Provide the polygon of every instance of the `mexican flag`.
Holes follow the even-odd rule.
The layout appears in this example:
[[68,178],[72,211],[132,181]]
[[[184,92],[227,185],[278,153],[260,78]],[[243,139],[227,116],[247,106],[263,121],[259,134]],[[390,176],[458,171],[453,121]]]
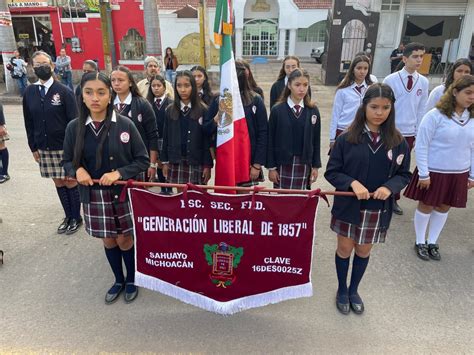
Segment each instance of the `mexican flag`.
[[219,110],[220,120],[217,130],[216,168],[215,185],[220,186],[234,186],[239,183],[249,181],[250,159],[250,142],[246,120],[239,89],[232,46],[232,0],[217,0],[214,33],[215,43],[220,46],[220,95]]

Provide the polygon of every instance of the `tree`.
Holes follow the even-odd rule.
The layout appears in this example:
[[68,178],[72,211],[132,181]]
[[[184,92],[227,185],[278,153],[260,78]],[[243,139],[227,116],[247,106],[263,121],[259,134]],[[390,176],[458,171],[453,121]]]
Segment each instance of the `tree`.
[[154,56],[161,60],[162,56],[161,40],[161,36],[158,12],[158,5],[157,0],[143,0],[143,6],[144,22],[145,32],[146,54],[148,56]]
[[6,68],[6,65],[9,63],[14,51],[17,49],[14,34],[12,23],[11,15],[8,7],[7,0],[0,0],[0,9],[2,25],[0,27],[0,50],[2,54],[5,71],[6,93],[18,93],[18,88],[14,79],[13,80],[9,74],[9,72]]

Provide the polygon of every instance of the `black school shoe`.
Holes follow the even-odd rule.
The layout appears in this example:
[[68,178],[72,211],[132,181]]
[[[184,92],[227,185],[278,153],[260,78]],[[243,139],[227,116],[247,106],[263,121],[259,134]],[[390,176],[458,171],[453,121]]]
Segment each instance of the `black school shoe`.
[[398,215],[403,215],[403,211],[402,208],[398,205],[397,201],[394,200],[393,205],[393,213],[394,213]]
[[78,232],[77,231],[83,223],[83,219],[81,218],[77,219],[71,218],[69,221],[67,229],[65,233],[67,234],[65,235],[70,235],[76,232]]
[[414,248],[415,248],[416,253],[419,258],[426,261],[430,259],[429,250],[427,245],[425,244],[415,244]]
[[354,294],[349,296],[350,304],[350,308],[357,314],[362,314],[364,311],[364,304],[362,300],[358,294]]
[[340,296],[337,292],[336,297],[336,306],[340,313],[346,315],[350,313],[350,307],[349,296],[347,295]]
[[138,287],[133,284],[135,283],[126,283],[125,290],[124,298],[126,303],[130,303],[134,301],[137,298],[138,294]]
[[59,234],[63,234],[66,233],[67,230],[69,225],[69,221],[70,219],[66,217],[62,222],[57,229],[57,233]]
[[439,261],[441,258],[439,251],[439,247],[438,244],[428,244],[428,252],[429,256],[431,259]]
[[105,296],[105,303],[107,304],[111,304],[115,302],[118,298],[120,294],[123,290],[124,288],[124,284],[122,283],[115,283],[108,291]]
[[4,183],[9,180],[10,180],[10,176],[8,175],[0,175],[0,184],[3,183]]

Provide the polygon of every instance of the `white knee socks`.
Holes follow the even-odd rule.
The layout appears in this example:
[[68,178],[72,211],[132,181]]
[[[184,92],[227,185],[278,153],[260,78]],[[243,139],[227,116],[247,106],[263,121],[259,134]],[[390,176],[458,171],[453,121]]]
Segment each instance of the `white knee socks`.
[[446,222],[448,215],[449,212],[443,213],[438,212],[434,209],[431,214],[430,222],[429,225],[428,244],[436,244],[438,238]]
[[426,238],[426,231],[430,220],[431,214],[426,214],[421,212],[417,209],[415,210],[414,219],[414,225],[416,237],[416,244],[425,244]]

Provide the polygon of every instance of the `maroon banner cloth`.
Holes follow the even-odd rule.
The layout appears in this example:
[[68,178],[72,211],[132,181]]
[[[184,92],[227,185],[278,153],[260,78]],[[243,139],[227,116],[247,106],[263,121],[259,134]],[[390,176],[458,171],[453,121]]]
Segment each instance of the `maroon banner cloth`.
[[134,222],[136,243],[136,284],[166,294],[202,308],[222,314],[231,314],[241,310],[299,297],[308,297],[312,295],[311,270],[313,243],[318,196],[261,194],[231,195],[214,194],[198,191],[190,191],[172,196],[166,196],[139,189],[129,189]]

